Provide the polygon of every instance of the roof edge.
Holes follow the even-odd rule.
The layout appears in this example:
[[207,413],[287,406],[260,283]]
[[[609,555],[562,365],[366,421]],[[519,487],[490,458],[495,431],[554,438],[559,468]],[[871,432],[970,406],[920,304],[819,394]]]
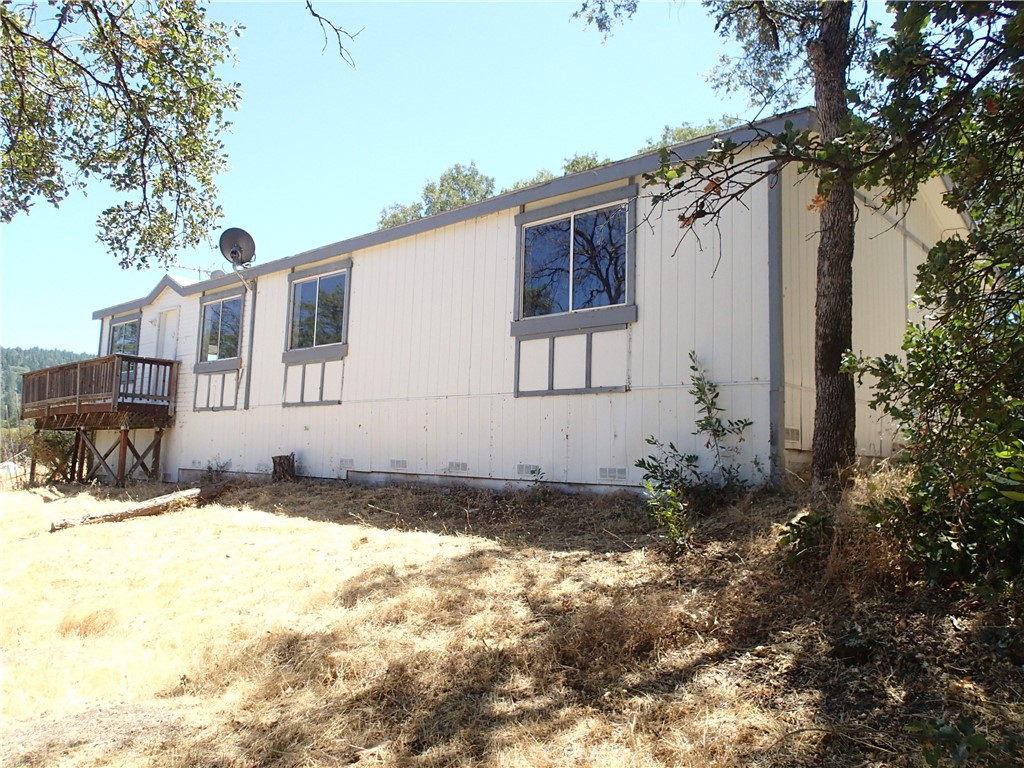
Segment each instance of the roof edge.
[[[257,277],[295,268],[336,256],[341,256],[498,212],[654,171],[660,166],[660,151],[656,149],[592,169],[492,197],[482,201],[383,230],[377,230],[245,269],[246,276]],[[813,107],[803,107],[770,118],[699,137],[668,148],[682,160],[689,160],[706,153],[717,139],[727,137],[738,143],[756,140],[760,135],[781,132],[788,121],[798,129],[816,128],[817,117]],[[191,295],[221,288],[235,282],[235,275],[226,275],[183,286],[167,274],[148,296],[94,312],[93,320],[141,308],[151,303],[164,287],[169,287],[180,295]]]
[[94,320],[116,315],[135,310],[152,303],[165,288],[169,288],[179,295],[185,295],[187,289],[169,274],[165,274],[150,293],[146,297],[95,311],[92,316]]

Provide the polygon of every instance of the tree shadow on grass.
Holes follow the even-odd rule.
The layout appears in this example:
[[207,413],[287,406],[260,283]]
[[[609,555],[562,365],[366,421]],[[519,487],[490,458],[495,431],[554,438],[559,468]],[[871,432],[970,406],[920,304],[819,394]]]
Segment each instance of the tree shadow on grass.
[[[921,745],[906,729],[909,724],[966,716],[993,737],[1002,727],[1024,733],[1024,647],[1013,625],[966,600],[899,578],[863,578],[855,573],[869,559],[863,551],[837,557],[835,540],[793,562],[778,545],[777,527],[802,507],[800,498],[756,496],[740,507],[697,522],[694,549],[669,563],[650,536],[639,501],[603,508],[586,500],[461,490],[378,489],[300,484],[281,494],[271,487],[239,488],[222,502],[321,521],[494,539],[471,552],[405,567],[400,577],[385,565],[338,586],[334,602],[353,615],[353,624],[307,630],[275,629],[220,664],[245,679],[243,699],[221,726],[240,766],[367,763],[422,766],[540,763],[545,751],[576,747],[594,722],[613,735],[596,736],[624,751],[647,747],[649,763],[784,766],[921,765]],[[712,716],[737,720],[733,732],[717,725],[702,753],[685,750],[698,741]],[[506,568],[514,582],[497,594],[491,575]],[[202,693],[217,694],[234,681],[210,669],[208,677],[225,681]],[[705,706],[704,726],[694,710]]]
[[[397,580],[377,571],[368,582],[340,584],[335,601],[370,620],[379,606],[380,624],[360,631],[340,625],[312,632],[283,629],[270,632],[254,647],[238,648],[237,657],[220,660],[221,670],[197,670],[194,678],[226,681],[222,670],[246,670],[245,697],[224,727],[230,731],[243,765],[349,764],[373,752],[385,765],[484,765],[500,753],[521,750],[539,760],[549,742],[571,744],[572,731],[596,712],[608,711],[608,691],[622,689],[628,676],[638,677],[675,630],[663,610],[665,595],[652,583],[592,588],[572,597],[556,591],[557,577],[515,570],[505,603],[496,605],[487,585],[495,569],[509,565],[498,558],[473,553],[432,563]],[[495,612],[493,633],[480,617]],[[182,690],[177,693],[219,694],[220,690]],[[429,612],[419,613],[418,601],[430,602]],[[445,602],[432,601],[433,594],[445,595]],[[395,602],[409,603],[396,611]]]

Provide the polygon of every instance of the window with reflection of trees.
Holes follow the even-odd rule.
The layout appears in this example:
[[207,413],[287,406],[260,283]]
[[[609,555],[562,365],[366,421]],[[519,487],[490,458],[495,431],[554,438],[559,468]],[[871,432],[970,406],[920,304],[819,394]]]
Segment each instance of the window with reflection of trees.
[[139,343],[140,320],[137,318],[126,322],[114,323],[111,328],[111,335],[110,354],[138,355]]
[[343,342],[346,284],[347,272],[343,271],[293,283],[290,342],[289,349],[301,349]]
[[242,308],[242,298],[238,296],[217,301],[209,302],[203,306],[203,331],[200,361],[213,361],[238,357]]
[[627,202],[621,202],[614,205],[586,211],[524,227],[523,234],[524,262],[522,318],[624,304],[626,299]]

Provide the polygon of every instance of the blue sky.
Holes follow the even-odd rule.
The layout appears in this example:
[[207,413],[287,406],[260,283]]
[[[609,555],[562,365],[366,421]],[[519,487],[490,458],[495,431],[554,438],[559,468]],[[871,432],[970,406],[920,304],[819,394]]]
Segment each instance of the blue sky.
[[[699,3],[642,1],[637,16],[604,41],[599,31],[571,18],[577,2],[317,3],[317,10],[359,36],[348,46],[356,68],[345,65],[331,48],[324,50],[319,27],[299,3],[211,2],[211,16],[247,27],[237,43],[237,60],[223,75],[242,84],[242,104],[225,139],[231,169],[218,180],[224,225],[246,228],[256,239],[258,264],[372,231],[385,205],[419,199],[423,185],[453,164],[474,161],[482,172],[495,177],[499,189],[545,168],[557,171],[572,154],[594,152],[614,160],[630,156],[667,124],[700,123],[725,115],[747,117],[744,101],[715,95],[703,77],[726,49]],[[161,268],[123,271],[96,240],[95,218],[114,198],[98,187],[68,199],[56,210],[41,204],[0,230],[3,346],[42,346],[96,353],[99,326],[91,311],[146,295],[165,273]],[[171,273],[197,279],[197,269],[221,268],[217,229],[208,247],[182,254]]]

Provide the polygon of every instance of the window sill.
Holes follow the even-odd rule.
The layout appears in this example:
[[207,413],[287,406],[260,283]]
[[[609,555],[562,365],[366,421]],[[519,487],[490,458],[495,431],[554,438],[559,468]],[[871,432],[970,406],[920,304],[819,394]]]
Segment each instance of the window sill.
[[582,388],[539,390],[520,391],[515,393],[515,397],[532,397],[566,395],[602,394],[617,393],[623,393],[629,391],[628,386],[611,386]]
[[511,335],[515,337],[540,336],[570,332],[582,332],[612,326],[635,322],[638,317],[637,305],[633,304],[556,314],[531,317],[513,321],[510,328]]
[[193,372],[197,374],[215,373],[240,370],[241,366],[241,359],[236,357],[222,360],[200,362],[194,365]]
[[282,355],[282,362],[286,364],[296,364],[326,361],[341,360],[347,353],[347,343],[337,343],[316,347],[291,350],[286,350]]

